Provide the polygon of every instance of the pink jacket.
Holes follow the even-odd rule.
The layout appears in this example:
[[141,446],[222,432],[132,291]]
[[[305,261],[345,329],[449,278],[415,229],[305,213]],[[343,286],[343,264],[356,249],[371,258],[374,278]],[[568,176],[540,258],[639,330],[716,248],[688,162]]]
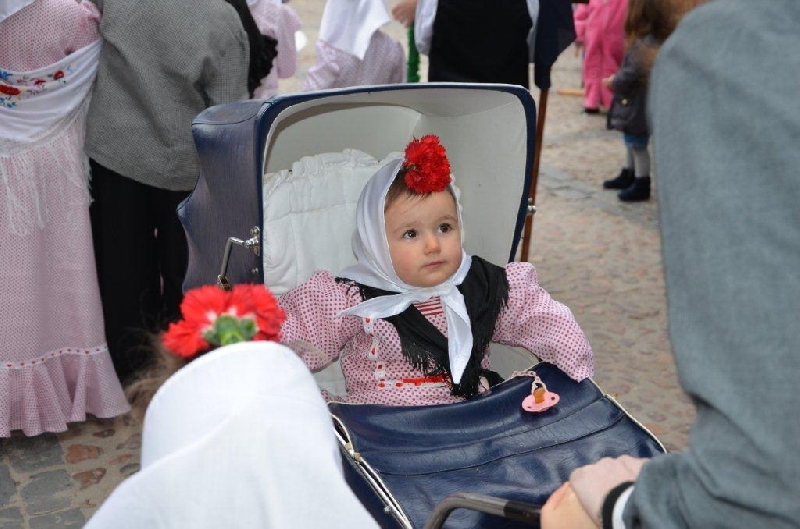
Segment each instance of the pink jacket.
[[576,41],[584,44],[587,38],[609,38],[619,42],[624,42],[624,28],[627,12],[628,0],[591,0],[586,4],[580,4],[576,9],[574,14],[576,34]]
[[613,92],[603,85],[603,79],[608,78],[616,72],[622,61],[625,45],[625,33],[624,26],[627,13],[627,0],[590,0],[589,4],[581,4],[574,13],[577,37],[577,41],[585,45],[583,70],[584,84],[584,104],[586,108],[610,107],[613,99]]
[[[338,316],[339,312],[363,301],[357,289],[336,281],[329,272],[318,272],[305,283],[281,296],[280,305],[286,312],[287,318],[282,327],[282,342],[295,350],[311,370],[318,370],[339,357],[346,381],[347,395],[338,397],[353,403],[374,403],[400,406],[457,402],[464,399],[452,396],[448,385],[415,369],[402,355],[399,335],[392,324],[382,319],[372,320],[355,316]],[[509,301],[497,320],[492,342],[524,347],[540,358],[555,364],[577,381],[593,374],[593,359],[591,347],[570,310],[555,300],[539,285],[537,273],[531,264],[513,262],[505,266],[509,284]],[[417,308],[444,334],[448,333],[444,313],[427,302]],[[484,367],[489,368],[489,357],[484,359]]]
[[378,30],[373,33],[363,61],[355,56],[334,47],[324,41],[318,40],[316,45],[317,53],[317,62],[308,70],[302,91],[308,91],[366,85],[403,83],[405,79],[405,55],[401,44],[382,30]]
[[270,0],[261,0],[249,7],[260,32],[277,39],[278,54],[274,61],[272,70],[262,81],[260,85],[254,92],[254,98],[268,98],[278,94],[279,80],[292,77],[296,73],[297,59],[297,52],[295,38],[295,34],[300,28],[302,24],[300,19],[294,10],[287,5],[275,3]]

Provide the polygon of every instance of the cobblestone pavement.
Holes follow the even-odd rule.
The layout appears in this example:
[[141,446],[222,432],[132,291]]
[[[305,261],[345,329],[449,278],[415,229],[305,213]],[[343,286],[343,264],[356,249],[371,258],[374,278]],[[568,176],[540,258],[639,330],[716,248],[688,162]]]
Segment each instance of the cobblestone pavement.
[[[574,88],[580,85],[580,63],[571,48],[562,55],[553,71],[553,88],[549,97],[531,255],[546,290],[571,307],[590,340],[596,355],[596,381],[674,451],[687,446],[689,426],[694,417],[692,406],[679,389],[666,331],[666,312],[656,202],[620,204],[613,192],[601,190],[600,182],[617,173],[625,152],[619,134],[605,130],[605,115],[583,115],[581,97],[557,95],[557,88]],[[69,427],[69,431],[29,438],[19,435],[0,440],[0,528],[80,527],[123,479],[139,469],[140,424],[128,417],[111,420],[92,419]],[[302,18],[309,45],[300,52],[300,65],[295,78],[280,82],[282,91],[297,91],[308,68],[315,59],[314,43],[324,0],[295,0],[293,4]],[[404,29],[393,23],[388,31],[405,42]]]

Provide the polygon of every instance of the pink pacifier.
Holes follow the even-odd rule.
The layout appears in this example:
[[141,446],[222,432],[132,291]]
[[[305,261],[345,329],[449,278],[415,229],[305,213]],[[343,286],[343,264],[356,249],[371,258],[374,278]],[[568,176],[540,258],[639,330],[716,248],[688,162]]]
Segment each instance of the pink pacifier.
[[546,386],[537,375],[532,383],[531,394],[524,399],[522,403],[522,408],[527,411],[532,412],[541,412],[547,410],[559,402],[560,398],[558,394],[547,390]]

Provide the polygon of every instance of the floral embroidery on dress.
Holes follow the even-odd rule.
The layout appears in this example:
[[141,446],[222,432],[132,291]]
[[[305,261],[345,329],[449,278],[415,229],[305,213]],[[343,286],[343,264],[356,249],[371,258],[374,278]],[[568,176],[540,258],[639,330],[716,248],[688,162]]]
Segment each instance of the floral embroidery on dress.
[[64,70],[58,70],[52,73],[41,76],[31,76],[27,73],[19,74],[14,74],[8,71],[0,69],[0,107],[12,109],[17,106],[17,103],[22,100],[34,97],[49,91],[56,85],[65,85],[68,81],[66,76],[73,71],[71,65]]

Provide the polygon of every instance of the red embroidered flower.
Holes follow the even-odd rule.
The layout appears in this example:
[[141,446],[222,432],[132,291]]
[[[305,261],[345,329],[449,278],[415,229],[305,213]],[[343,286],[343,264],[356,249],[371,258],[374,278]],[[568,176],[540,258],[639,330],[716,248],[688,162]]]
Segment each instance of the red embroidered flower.
[[34,85],[41,85],[47,82],[45,79],[38,78],[34,80]]
[[422,194],[443,191],[451,181],[451,171],[450,164],[447,158],[445,149],[436,135],[424,135],[419,139],[414,138],[407,146],[405,150],[405,159],[402,167],[406,172],[404,177],[407,187],[414,192]]
[[54,73],[53,78],[54,80],[58,80],[64,77],[65,75],[64,71],[60,70],[59,70]]
[[0,84],[0,93],[8,95],[19,95],[21,92],[18,88],[11,86],[3,84]]
[[223,291],[217,287],[208,285],[188,291],[181,304],[181,311],[184,319],[179,322],[171,324],[162,339],[165,347],[179,356],[190,359],[217,346],[252,340],[277,340],[285,315],[270,291],[262,285],[238,285],[230,292]]

